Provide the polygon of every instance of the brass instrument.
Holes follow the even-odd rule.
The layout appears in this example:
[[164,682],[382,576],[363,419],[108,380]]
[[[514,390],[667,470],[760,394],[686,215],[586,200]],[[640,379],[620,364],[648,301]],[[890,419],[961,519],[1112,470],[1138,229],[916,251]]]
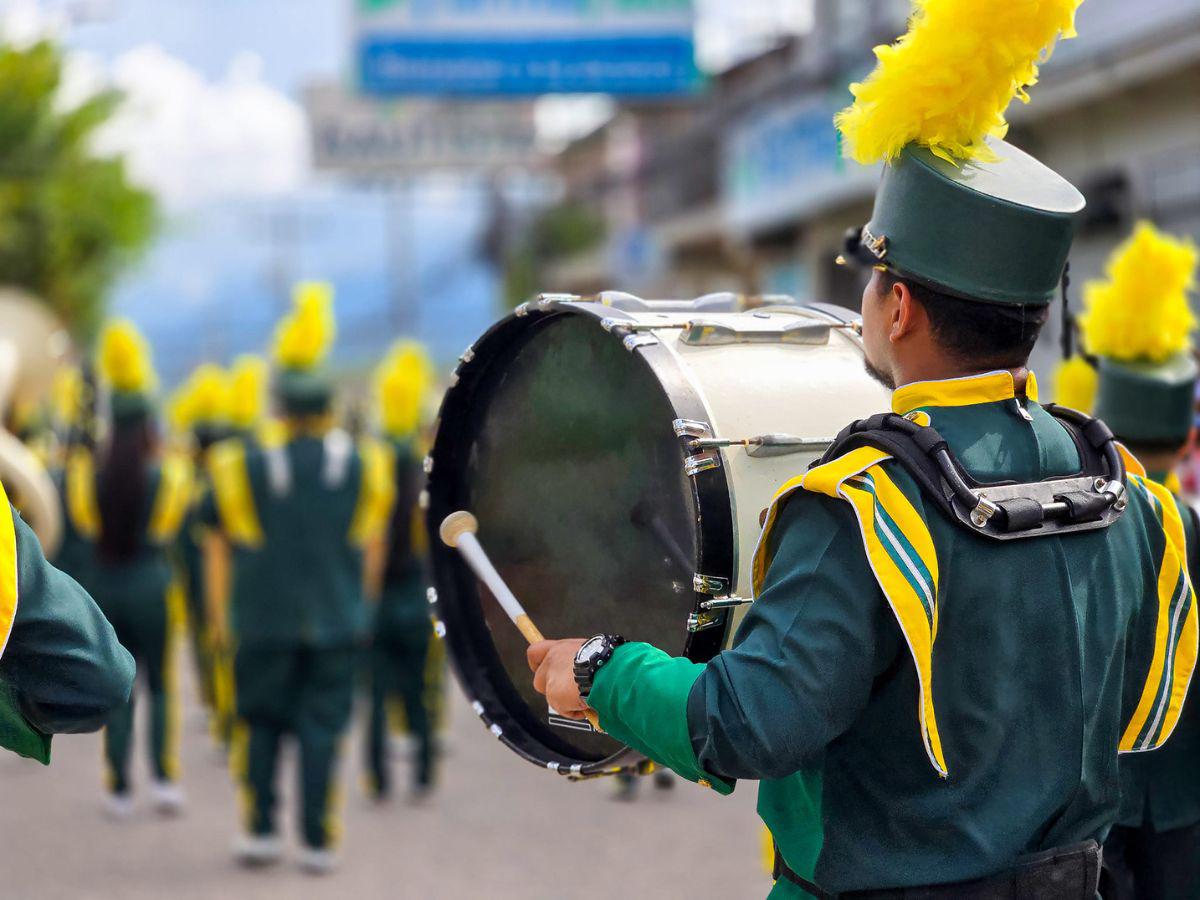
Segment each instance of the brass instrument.
[[[29,295],[13,288],[0,288],[0,421],[7,421],[9,414],[16,406],[40,401],[50,389],[56,369],[64,362],[70,348],[70,338],[62,325],[44,305]],[[57,489],[42,463],[17,437],[4,428],[0,428],[0,480],[9,496],[38,536],[47,555],[51,557],[57,549],[62,534],[62,514]]]

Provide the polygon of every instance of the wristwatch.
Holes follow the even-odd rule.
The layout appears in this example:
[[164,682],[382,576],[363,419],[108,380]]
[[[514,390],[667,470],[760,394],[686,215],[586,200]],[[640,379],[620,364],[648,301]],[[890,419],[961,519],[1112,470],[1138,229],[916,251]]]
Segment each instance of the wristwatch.
[[626,642],[624,636],[601,634],[588,639],[579,649],[574,660],[574,677],[579,688],[581,697],[586,698],[591,688],[595,674],[611,657],[616,648]]

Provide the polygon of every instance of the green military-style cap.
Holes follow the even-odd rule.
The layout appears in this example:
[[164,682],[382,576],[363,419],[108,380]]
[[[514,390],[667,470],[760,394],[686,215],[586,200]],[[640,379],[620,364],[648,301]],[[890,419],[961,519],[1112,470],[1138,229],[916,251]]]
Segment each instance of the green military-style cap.
[[149,393],[141,391],[113,390],[110,395],[109,405],[113,421],[119,426],[131,425],[136,424],[150,417],[153,412],[153,400]]
[[992,138],[986,142],[997,158],[989,161],[967,160],[951,162],[916,144],[910,144],[885,168],[869,224],[848,233],[845,256],[866,265],[881,266],[945,294],[992,303],[1019,305],[1044,305],[1053,301],[1059,289],[1073,237],[1075,220],[1086,204],[1082,194],[1063,177],[1006,141]]
[[1198,371],[1197,364],[1189,354],[1181,353],[1163,363],[1137,362],[1122,362],[1107,358],[1100,358],[1098,369],[1099,375],[1095,414],[1122,440],[1140,444],[1183,444],[1188,438],[1194,419],[1193,407]]
[[279,368],[274,379],[274,392],[284,413],[289,415],[300,416],[323,415],[331,409],[333,389],[331,380],[323,367],[309,369],[297,368]]

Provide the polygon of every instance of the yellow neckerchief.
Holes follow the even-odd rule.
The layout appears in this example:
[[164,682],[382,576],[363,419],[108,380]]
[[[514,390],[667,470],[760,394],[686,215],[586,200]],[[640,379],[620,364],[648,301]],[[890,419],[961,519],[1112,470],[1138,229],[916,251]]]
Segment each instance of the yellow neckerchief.
[[[892,410],[899,415],[907,415],[917,409],[928,407],[957,407],[1017,399],[1018,395],[1012,372],[1005,370],[998,370],[990,372],[956,378],[914,382],[897,388],[892,395]],[[1034,372],[1028,372],[1023,397],[1035,403],[1038,399],[1038,386]]]

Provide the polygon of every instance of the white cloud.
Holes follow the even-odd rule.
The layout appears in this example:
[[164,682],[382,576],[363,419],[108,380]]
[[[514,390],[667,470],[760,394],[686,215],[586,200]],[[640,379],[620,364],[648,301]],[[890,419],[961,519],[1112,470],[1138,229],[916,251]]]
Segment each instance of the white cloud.
[[216,201],[283,194],[305,182],[309,171],[309,137],[306,117],[299,104],[263,80],[261,59],[246,52],[233,60],[222,78],[213,81],[157,45],[147,44],[125,52],[106,67],[90,56],[73,52],[63,87],[64,97],[73,100],[107,83],[123,91],[127,98],[116,117],[98,136],[96,149],[100,154],[124,153],[133,179],[155,192],[170,212],[189,211]]
[[45,38],[59,37],[66,29],[70,20],[65,10],[49,10],[36,0],[0,0],[0,38],[17,46],[27,46]]

